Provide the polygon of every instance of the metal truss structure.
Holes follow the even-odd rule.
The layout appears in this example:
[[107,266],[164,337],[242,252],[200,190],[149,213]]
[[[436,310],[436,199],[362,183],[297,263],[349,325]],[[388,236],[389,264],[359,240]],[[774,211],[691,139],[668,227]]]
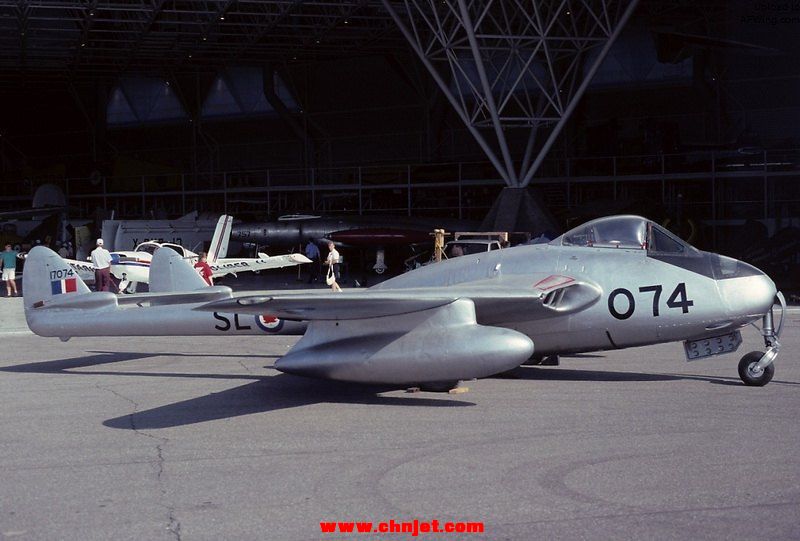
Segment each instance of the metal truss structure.
[[[112,80],[125,73],[168,74],[207,72],[235,64],[261,65],[369,54],[392,54],[411,46],[507,185],[522,188],[529,184],[639,0],[110,0],[0,0],[0,81],[7,84],[57,78],[70,82]],[[526,148],[511,149],[507,130],[528,130]]]
[[394,50],[404,47],[403,39],[381,5],[376,0],[204,0],[0,0],[0,73],[7,78],[9,73],[24,74],[28,77],[58,74],[69,78],[113,76],[125,71],[190,71],[240,63],[255,63],[278,60],[298,60]]
[[[550,2],[518,0],[406,0],[400,11],[388,0],[383,0],[384,5],[460,117],[509,187],[527,186],[575,107],[611,46],[637,5],[638,0],[556,0]],[[514,128],[529,129],[528,141],[522,161],[514,161],[505,131]],[[534,149],[539,131],[550,128],[550,132],[534,159]]]

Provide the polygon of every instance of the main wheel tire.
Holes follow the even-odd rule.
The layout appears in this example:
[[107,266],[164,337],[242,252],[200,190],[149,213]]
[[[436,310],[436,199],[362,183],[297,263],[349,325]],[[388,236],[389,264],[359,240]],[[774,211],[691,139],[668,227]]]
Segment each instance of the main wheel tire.
[[740,361],[738,365],[738,372],[741,379],[745,385],[752,386],[763,386],[770,382],[773,377],[775,370],[774,364],[771,364],[762,370],[760,374],[753,374],[751,368],[759,362],[764,353],[759,351],[754,351],[745,355]]
[[430,392],[448,392],[452,389],[458,387],[459,383],[457,380],[452,382],[433,382],[419,385],[419,389],[423,391]]

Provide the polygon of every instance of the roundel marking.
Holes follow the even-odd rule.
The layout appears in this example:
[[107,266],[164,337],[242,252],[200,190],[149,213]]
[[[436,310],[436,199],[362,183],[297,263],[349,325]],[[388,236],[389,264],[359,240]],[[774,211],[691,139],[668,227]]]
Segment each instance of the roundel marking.
[[283,321],[276,317],[269,315],[259,315],[255,317],[255,322],[258,327],[263,330],[267,332],[276,332],[280,330],[283,326]]

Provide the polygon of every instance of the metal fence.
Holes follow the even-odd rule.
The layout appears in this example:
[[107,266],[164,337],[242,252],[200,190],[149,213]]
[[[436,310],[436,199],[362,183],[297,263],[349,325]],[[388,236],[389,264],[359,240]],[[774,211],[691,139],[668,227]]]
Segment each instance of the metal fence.
[[[97,208],[112,210],[121,218],[176,217],[192,210],[263,216],[299,212],[367,214],[373,212],[482,218],[504,185],[489,162],[451,162],[316,168],[279,168],[218,172],[193,175],[176,173],[137,176],[43,179],[1,184],[0,203],[9,210],[29,201],[36,187],[47,180],[61,186],[80,217],[94,216]],[[557,213],[599,201],[639,200],[672,208],[679,207],[688,214],[712,220],[797,217],[800,211],[800,149],[759,151],[742,149],[734,152],[698,152],[654,155],[568,158],[548,160],[532,185],[540,187],[550,208]]]

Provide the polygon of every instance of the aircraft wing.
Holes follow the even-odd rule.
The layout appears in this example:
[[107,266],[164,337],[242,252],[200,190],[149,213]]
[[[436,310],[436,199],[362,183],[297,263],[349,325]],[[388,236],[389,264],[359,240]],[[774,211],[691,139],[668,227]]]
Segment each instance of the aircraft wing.
[[[64,262],[72,268],[84,282],[94,282],[95,278],[94,272],[95,270],[91,262],[62,258]],[[28,253],[22,252],[17,257],[24,260],[27,259]]]
[[64,261],[72,267],[72,269],[76,271],[82,280],[86,282],[94,282],[95,277],[94,273],[95,271],[94,266],[90,262],[74,260],[70,259],[64,259]]
[[287,354],[276,361],[275,367],[284,372],[298,375],[364,383],[417,384],[424,383],[450,385],[457,381],[489,376],[519,366],[533,354],[534,346],[530,338],[514,330],[477,324],[473,300],[430,291],[427,295],[414,296],[387,292],[372,294],[347,293],[253,296],[227,301],[212,302],[195,309],[204,310],[266,314],[283,319],[306,319],[311,321],[304,335]]
[[61,212],[68,208],[64,206],[57,207],[44,207],[13,211],[6,211],[0,212],[0,221],[28,218],[34,218],[44,216],[49,216],[56,213]]
[[577,312],[595,303],[601,296],[600,288],[591,283],[564,276],[546,276],[541,279],[507,280],[486,279],[456,286],[391,289],[373,289],[349,291],[338,293],[319,293],[252,295],[233,298],[200,306],[196,310],[272,315],[283,319],[315,321],[338,321],[395,316],[441,307],[460,299],[468,299],[474,303],[478,319],[483,323],[495,324],[510,320],[527,321]]
[[523,333],[495,325],[563,315],[579,311],[597,302],[602,291],[594,284],[565,276],[543,276],[532,281],[531,277],[481,280],[456,286],[395,289],[374,289],[340,293],[252,295],[213,302],[194,308],[198,310],[268,315],[282,319],[310,321],[302,339],[274,365],[277,369],[292,374],[338,380],[371,383],[411,384],[418,383],[448,383],[487,376],[509,370],[524,363],[534,353],[534,342]]
[[308,258],[301,254],[296,253],[276,256],[268,256],[265,254],[258,254],[262,257],[256,258],[242,258],[238,259],[230,258],[220,259],[213,263],[209,263],[212,270],[212,276],[215,278],[231,274],[236,274],[240,272],[253,271],[259,271],[297,265],[312,262]]

